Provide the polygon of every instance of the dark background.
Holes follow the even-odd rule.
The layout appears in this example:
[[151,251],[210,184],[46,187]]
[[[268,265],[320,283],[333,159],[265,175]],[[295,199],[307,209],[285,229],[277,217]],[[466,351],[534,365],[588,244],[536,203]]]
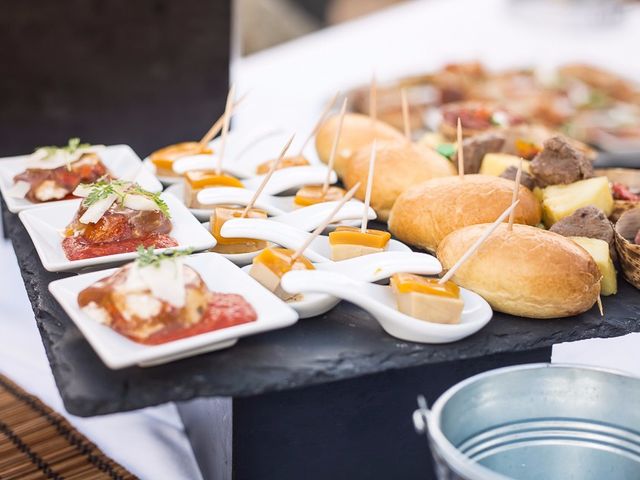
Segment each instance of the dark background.
[[65,144],[69,137],[79,136],[84,141],[105,144],[128,143],[142,157],[159,147],[184,140],[198,140],[222,112],[227,89],[230,42],[230,0],[0,0],[0,156],[26,153],[41,145]]

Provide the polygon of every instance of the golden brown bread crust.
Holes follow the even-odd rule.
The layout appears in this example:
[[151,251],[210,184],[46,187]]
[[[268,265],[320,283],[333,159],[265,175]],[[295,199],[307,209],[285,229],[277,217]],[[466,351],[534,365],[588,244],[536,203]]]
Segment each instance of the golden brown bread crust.
[[[352,113],[345,114],[334,166],[334,170],[341,177],[343,176],[347,161],[356,150],[371,143],[375,137],[380,141],[393,140],[400,140],[404,138],[401,132],[390,125],[381,121],[372,123],[372,119],[368,116]],[[328,163],[339,119],[337,115],[328,119],[322,124],[317,133],[315,143],[318,156],[322,162]]]
[[[451,232],[469,225],[494,222],[511,203],[513,194],[514,182],[504,178],[474,174],[465,176],[462,180],[458,176],[434,179],[415,186],[404,192],[397,200],[389,216],[389,229],[399,240],[434,252],[440,241]],[[520,204],[516,207],[515,222],[530,225],[538,225],[541,220],[541,206],[531,191],[521,185],[519,194]]]
[[[434,178],[455,175],[456,171],[451,162],[427,146],[413,144],[403,139],[398,142],[386,143],[377,147],[373,184],[371,198],[371,207],[376,211],[379,220],[386,221],[393,205],[400,194],[412,186]],[[365,146],[354,153],[347,163],[343,178],[345,186],[349,189],[361,181],[361,185],[355,195],[358,199],[364,200],[371,153],[370,146]]]
[[[591,256],[581,247],[567,238],[551,232],[525,225],[515,225],[510,233],[505,223],[499,227],[467,262],[453,275],[453,281],[459,285],[475,292],[485,298],[496,311],[532,318],[555,318],[577,315],[591,308],[597,300],[600,290],[601,273]],[[449,269],[482,234],[489,224],[469,226],[456,231],[447,236],[438,247],[437,256],[445,269]]]

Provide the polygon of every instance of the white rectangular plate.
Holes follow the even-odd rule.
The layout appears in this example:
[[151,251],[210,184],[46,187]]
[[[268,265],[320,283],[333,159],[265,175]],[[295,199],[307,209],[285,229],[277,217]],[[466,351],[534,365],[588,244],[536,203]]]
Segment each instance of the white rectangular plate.
[[[45,269],[53,272],[75,270],[91,267],[117,264],[136,257],[136,252],[124,253],[71,261],[66,258],[62,246],[62,232],[71,221],[80,204],[81,200],[77,199],[25,210],[18,214],[32,240]],[[173,228],[169,235],[177,241],[178,245],[175,249],[186,249],[191,248],[195,251],[202,251],[213,247],[216,243],[215,239],[176,197],[164,192],[161,196],[169,207]]]
[[[142,162],[136,153],[127,145],[113,145],[100,149],[99,156],[110,172],[117,178],[134,179],[145,189],[152,192],[162,192],[162,186],[158,179],[147,168],[143,168]],[[25,162],[27,155],[0,159],[0,190],[9,210],[13,213],[17,213],[23,210],[71,200],[63,200],[55,202],[34,203],[26,199],[16,198],[8,195],[8,191],[14,184],[13,177],[26,169]]]
[[214,253],[204,253],[188,257],[185,262],[200,274],[210,290],[215,292],[240,294],[252,305],[257,314],[257,321],[226,328],[158,345],[150,346],[137,343],[90,318],[78,307],[77,298],[80,291],[97,281],[112,274],[116,269],[88,273],[51,282],[48,288],[91,345],[101,359],[109,368],[118,369],[136,365],[144,366],[159,364],[186,357],[231,346],[242,337],[292,325],[297,321],[298,316],[292,309],[226,259]]

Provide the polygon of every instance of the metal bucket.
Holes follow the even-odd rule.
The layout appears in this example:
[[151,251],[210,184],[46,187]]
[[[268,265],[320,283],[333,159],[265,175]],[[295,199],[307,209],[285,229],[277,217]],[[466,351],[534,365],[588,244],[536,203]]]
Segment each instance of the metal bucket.
[[447,390],[429,410],[423,397],[419,399],[419,409],[414,412],[414,423],[418,432],[427,434],[435,461],[437,477],[441,480],[503,480],[508,479],[535,480],[619,480],[640,479],[640,380],[616,372],[578,366],[547,364],[531,364],[494,370],[471,377]]

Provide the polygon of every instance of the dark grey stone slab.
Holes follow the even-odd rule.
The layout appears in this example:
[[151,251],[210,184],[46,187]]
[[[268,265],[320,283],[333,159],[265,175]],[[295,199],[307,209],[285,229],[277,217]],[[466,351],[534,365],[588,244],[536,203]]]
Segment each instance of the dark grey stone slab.
[[401,341],[387,335],[370,316],[354,306],[344,302],[327,314],[313,319],[301,320],[293,327],[243,339],[233,348],[150,368],[130,368],[114,372],[103,365],[79,331],[48,292],[47,283],[64,275],[45,272],[18,217],[4,211],[5,226],[13,243],[25,283],[56,381],[68,411],[76,415],[87,416],[130,410],[171,401],[179,401],[205,396],[226,396],[241,397],[310,386],[396,369],[472,359],[494,354],[523,352],[548,347],[555,343],[595,337],[613,337],[640,330],[640,294],[623,280],[618,295],[604,299],[605,317],[601,318],[595,308],[575,318],[552,320],[532,320],[497,314],[487,327],[467,339],[448,345],[425,345]]

